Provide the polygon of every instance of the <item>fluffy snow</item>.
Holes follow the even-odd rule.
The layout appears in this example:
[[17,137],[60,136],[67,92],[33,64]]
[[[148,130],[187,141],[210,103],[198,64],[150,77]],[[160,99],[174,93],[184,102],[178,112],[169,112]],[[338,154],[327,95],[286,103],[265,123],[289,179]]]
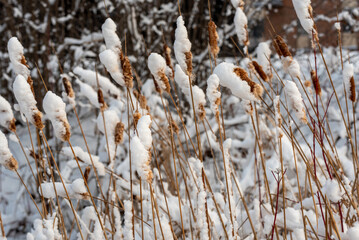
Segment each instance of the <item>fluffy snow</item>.
[[116,25],[114,21],[111,18],[107,18],[105,22],[102,26],[102,32],[106,45],[107,49],[111,49],[112,50],[116,53],[119,54],[121,50],[122,47],[121,42],[116,32]]
[[289,80],[285,82],[285,85],[284,90],[288,101],[291,108],[293,108],[294,112],[298,119],[305,123],[307,122],[305,109],[304,106],[302,97],[298,89],[296,84],[292,81]]
[[256,101],[257,99],[253,93],[252,94],[251,89],[247,82],[243,81],[239,76],[235,74],[234,69],[238,67],[231,63],[224,62],[220,64],[214,69],[213,73],[217,75],[220,80],[220,85],[221,85],[230,89],[233,95],[234,95],[239,98],[248,100],[252,101]]
[[207,88],[206,93],[208,98],[210,102],[210,106],[212,111],[216,116],[218,112],[218,109],[221,97],[221,94],[218,89],[219,85],[219,79],[217,75],[215,74],[213,74],[208,78],[207,83]]
[[146,115],[142,117],[138,120],[137,127],[138,136],[140,140],[147,150],[148,150],[151,148],[152,144],[152,137],[151,133],[150,126],[152,122],[151,117],[148,115]]
[[65,141],[69,140],[70,136],[70,126],[67,119],[66,109],[66,105],[61,98],[52,92],[48,91],[45,96],[43,100],[43,108],[46,114],[46,115],[50,120],[53,126],[55,132],[55,136],[59,139],[63,141]]
[[162,80],[161,74],[165,74],[166,65],[166,61],[165,60],[162,56],[157,53],[151,53],[149,57],[148,58],[148,67],[150,70],[157,84],[162,90],[166,90],[166,85]]
[[[63,183],[61,182],[55,182],[55,186],[56,190],[58,196],[60,196],[64,198],[67,198],[66,190],[70,198],[75,199],[88,199],[89,197],[83,179],[77,179],[70,183],[65,183],[65,189]],[[46,182],[41,184],[42,192],[44,197],[47,198],[56,198],[55,190],[54,187],[54,183],[50,182]]]
[[30,74],[30,70],[21,62],[24,58],[24,48],[16,37],[12,37],[8,42],[7,46],[9,54],[9,56],[12,66],[13,69],[16,74],[20,74],[27,78]]
[[300,66],[298,62],[290,56],[288,56],[282,59],[284,70],[287,74],[288,74],[293,78],[300,78]]
[[26,237],[26,240],[58,240],[62,239],[62,236],[58,229],[59,224],[58,221],[58,217],[54,212],[53,216],[46,217],[48,218],[46,219],[35,219],[33,225],[33,229],[30,230],[32,231],[28,233]]
[[[9,169],[9,167],[11,164],[11,163],[15,161],[16,162],[13,158],[12,154],[8,146],[8,142],[6,136],[2,133],[4,132],[0,131],[0,165],[2,165]],[[17,169],[17,166],[16,167]]]
[[351,83],[350,85],[350,80],[354,75],[354,65],[350,63],[346,63],[344,64],[343,75],[343,80],[347,96],[348,98],[351,94],[350,91]]
[[257,57],[258,64],[262,66],[263,69],[269,78],[272,74],[270,60],[271,55],[271,51],[268,43],[264,42],[261,42],[256,49]]
[[79,94],[80,96],[84,96],[88,99],[91,104],[97,108],[99,108],[98,96],[96,91],[89,85],[77,79],[76,82],[80,87],[80,91]]
[[13,110],[12,112],[11,106],[7,100],[0,95],[0,125],[4,127],[5,128],[9,129],[9,127],[11,123],[14,119]]
[[307,33],[311,36],[312,36],[312,32],[314,29],[314,33],[315,32],[313,19],[312,19],[310,15],[311,7],[311,0],[292,0],[294,8],[302,26]]
[[125,86],[124,78],[122,69],[120,63],[119,57],[118,54],[111,49],[106,49],[108,50],[105,50],[99,54],[100,61],[102,62],[111,76],[119,85],[124,86]]
[[336,179],[335,181],[334,179],[332,180],[327,180],[323,186],[321,190],[323,194],[323,195],[327,196],[329,200],[333,202],[337,202],[341,200],[343,193],[344,195],[344,190],[340,187]]
[[248,39],[248,32],[247,27],[248,21],[246,16],[243,11],[240,7],[237,7],[234,19],[234,22],[236,33],[238,37],[240,45],[245,46],[246,46],[249,44]]
[[188,35],[187,30],[184,24],[183,16],[179,16],[177,19],[177,27],[175,31],[175,35],[174,50],[175,56],[178,63],[184,72],[187,73],[186,55],[184,54],[191,51],[191,43],[188,38]]

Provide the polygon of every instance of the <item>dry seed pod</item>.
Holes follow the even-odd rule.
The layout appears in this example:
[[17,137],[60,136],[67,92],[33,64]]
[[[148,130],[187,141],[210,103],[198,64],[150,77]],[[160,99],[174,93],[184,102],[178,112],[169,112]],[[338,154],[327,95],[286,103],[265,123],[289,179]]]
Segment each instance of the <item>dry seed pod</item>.
[[311,72],[311,77],[315,91],[317,95],[321,96],[322,94],[321,87],[319,81],[319,80],[315,71],[313,69]]
[[142,116],[140,112],[137,110],[136,111],[133,115],[133,117],[134,125],[137,126],[138,121],[141,117]]
[[291,53],[287,45],[281,36],[277,35],[275,37],[275,44],[274,44],[277,51],[280,56],[287,57],[292,57]]
[[219,37],[217,32],[216,30],[216,26],[215,24],[211,19],[208,24],[209,42],[211,53],[215,59],[219,52],[218,41]]
[[166,43],[165,43],[163,47],[165,57],[166,65],[171,69],[172,75],[171,77],[173,80],[174,76],[174,69],[172,64],[171,55],[171,50]]
[[166,66],[166,62],[164,58],[160,55],[156,53],[151,53],[149,57],[148,58],[148,67],[153,77],[155,86],[157,91],[160,93],[164,90],[169,93],[170,91],[170,86],[169,81],[165,73]]
[[124,79],[126,86],[127,87],[131,89],[133,88],[133,79],[132,68],[129,60],[127,56],[125,56],[123,61],[121,60],[123,67],[123,73]]
[[115,131],[115,144],[117,145],[123,143],[124,138],[123,137],[125,125],[121,122],[119,122],[116,124]]
[[263,70],[262,66],[259,65],[256,61],[252,61],[253,66],[255,70],[263,81],[268,82],[269,79],[267,75]]
[[100,110],[103,111],[105,111],[108,107],[105,101],[104,102],[104,98],[103,93],[101,89],[98,89],[98,101],[100,106]]
[[354,65],[350,63],[346,63],[344,66],[343,72],[344,84],[347,96],[352,102],[355,102],[356,100],[355,84],[354,77]]
[[69,80],[66,76],[63,76],[62,79],[63,85],[66,93],[69,98],[74,98],[75,96],[72,86],[71,82]]

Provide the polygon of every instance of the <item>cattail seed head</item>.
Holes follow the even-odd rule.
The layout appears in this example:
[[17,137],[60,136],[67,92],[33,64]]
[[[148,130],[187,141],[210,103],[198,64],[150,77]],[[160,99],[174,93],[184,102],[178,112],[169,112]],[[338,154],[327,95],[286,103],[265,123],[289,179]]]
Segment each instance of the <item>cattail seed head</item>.
[[115,130],[115,144],[117,145],[122,143],[124,139],[123,137],[125,125],[121,122],[118,122],[116,125]]
[[34,123],[35,126],[40,130],[44,128],[44,126],[42,120],[42,113],[38,111],[34,113],[32,117],[33,117]]
[[287,57],[292,57],[291,53],[287,45],[281,36],[277,35],[275,37],[275,41],[274,45],[277,51],[277,52],[280,56]]
[[136,111],[133,115],[133,117],[134,125],[137,126],[137,124],[142,115],[141,114],[137,109]]
[[192,54],[189,50],[188,52],[185,52],[185,60],[187,67],[187,75],[190,76],[192,75]]
[[9,170],[14,171],[16,171],[18,168],[18,163],[13,156],[7,161],[6,161],[4,166]]
[[267,75],[264,71],[262,67],[262,66],[259,65],[256,61],[252,61],[253,66],[255,70],[263,81],[268,82],[269,80],[268,76]]
[[129,60],[127,56],[121,60],[121,61],[123,65],[123,71],[124,79],[126,86],[127,87],[131,89],[133,88],[133,79],[132,68]]
[[71,82],[69,80],[66,76],[63,76],[62,79],[63,85],[66,93],[69,98],[74,98],[75,96],[72,86]]
[[215,59],[219,52],[218,41],[219,37],[217,32],[216,30],[216,26],[215,24],[211,19],[208,24],[209,42],[211,53]]
[[108,107],[105,101],[104,102],[104,98],[103,93],[101,89],[98,89],[98,101],[100,106],[100,110],[103,111],[105,111]]
[[356,100],[355,84],[355,83],[353,75],[350,79],[350,87],[349,92],[350,90],[349,99],[353,102],[357,101]]
[[173,80],[174,76],[174,69],[172,64],[171,55],[171,50],[166,43],[165,43],[163,47],[165,58],[166,64],[171,70],[172,75],[171,77]]
[[317,95],[321,96],[322,94],[321,87],[319,81],[319,80],[315,71],[316,70],[311,70],[311,77],[315,91]]
[[14,118],[10,121],[9,126],[9,130],[13,132],[16,132],[16,123],[15,125],[16,119]]

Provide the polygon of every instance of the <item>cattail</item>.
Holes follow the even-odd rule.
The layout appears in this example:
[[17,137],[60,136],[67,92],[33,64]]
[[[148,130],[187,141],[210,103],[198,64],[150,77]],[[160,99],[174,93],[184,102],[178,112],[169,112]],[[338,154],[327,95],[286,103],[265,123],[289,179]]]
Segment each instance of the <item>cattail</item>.
[[163,47],[165,58],[166,64],[171,70],[171,75],[172,73],[171,77],[173,80],[174,76],[174,69],[172,64],[171,55],[171,50],[166,43],[165,43]]
[[124,79],[126,86],[127,87],[131,89],[133,88],[133,79],[132,68],[129,60],[127,56],[125,58],[124,56],[123,67],[123,71]]
[[124,138],[123,133],[124,135],[124,131],[125,125],[121,122],[119,122],[116,124],[114,138],[115,136],[115,144],[118,145],[122,143],[123,143]]
[[175,31],[175,35],[174,50],[176,59],[178,63],[184,72],[189,76],[191,76],[192,72],[192,58],[191,47],[191,43],[188,38],[188,35],[187,30],[184,24],[183,16],[179,16],[177,19],[177,26]]
[[170,86],[169,81],[165,73],[166,65],[165,59],[160,55],[156,53],[151,53],[149,57],[148,58],[148,68],[150,69],[151,73],[154,78],[156,83],[159,88],[160,91],[164,90],[169,93],[170,93]]
[[67,76],[63,75],[62,78],[63,85],[66,93],[69,98],[74,98],[75,96],[72,86],[72,85]]
[[284,90],[288,99],[288,102],[295,112],[295,114],[299,120],[300,119],[303,123],[307,123],[306,112],[304,106],[302,97],[296,85],[293,81],[291,81],[287,80],[285,85]]
[[276,49],[279,56],[288,57],[292,57],[292,55],[287,45],[281,36],[277,35],[275,37],[274,43],[273,43]]
[[70,139],[71,134],[70,130],[70,126],[67,119],[67,116],[65,108],[66,108],[66,104],[64,103],[60,97],[50,91],[48,91],[45,96],[43,100],[43,108],[45,112],[47,117],[49,118],[52,123],[55,132],[55,136],[59,139],[63,141],[69,141]]
[[7,100],[1,96],[0,97],[0,125],[8,129],[13,132],[17,131],[16,130],[15,120],[11,106]]
[[316,31],[313,19],[312,9],[311,4],[311,0],[292,0],[298,19],[299,19],[302,26],[307,33],[312,37],[312,33],[316,39],[317,37],[317,31]]
[[178,136],[179,132],[179,128],[176,122],[172,119],[171,120],[171,125],[173,132],[177,134]]
[[101,89],[98,89],[98,95],[97,93],[98,99],[98,101],[100,108],[101,111],[105,111],[108,107],[105,101],[104,102],[104,98],[103,93]]
[[17,162],[12,155],[8,147],[8,142],[5,135],[4,135],[2,131],[0,131],[0,165],[2,165],[8,169],[8,170],[15,171],[18,169],[18,164]]
[[42,122],[42,114],[38,109],[36,105],[37,103],[31,90],[30,86],[22,75],[18,75],[15,80],[13,84],[13,91],[16,99],[19,105],[21,113],[24,114],[27,119],[39,129],[43,129],[44,126]]
[[209,42],[211,53],[215,59],[219,52],[218,42],[219,38],[218,34],[216,30],[216,25],[211,19],[208,24]]
[[311,77],[315,91],[317,95],[321,96],[322,94],[321,87],[319,81],[319,80],[315,71],[316,70],[311,70]]
[[101,62],[105,67],[108,72],[109,72],[111,76],[116,82],[117,83],[122,86],[126,86],[126,83],[124,78],[122,64],[119,58],[119,55],[111,49],[107,49],[100,53],[99,56]]
[[138,120],[143,116],[141,114],[137,109],[133,115],[133,117],[134,125],[137,126]]
[[16,37],[12,37],[8,42],[7,46],[9,54],[9,57],[14,71],[17,75],[21,75],[25,77],[26,80],[30,75],[30,70],[28,69],[28,65],[26,64],[26,60],[24,56],[24,48]]
[[258,64],[262,67],[267,76],[269,81],[271,80],[273,76],[271,66],[270,59],[271,55],[271,51],[269,45],[265,42],[261,42],[256,49],[257,57]]
[[256,61],[252,61],[253,66],[255,70],[260,77],[263,81],[268,82],[268,80],[269,80],[267,75],[263,70],[262,66],[259,65]]
[[239,98],[248,100],[253,101],[257,101],[261,96],[263,92],[262,87],[258,84],[252,81],[248,76],[247,72],[243,69],[236,66],[230,63],[223,62],[217,66],[214,70],[214,72],[218,77],[222,86],[229,88],[234,95]]
[[84,179],[87,184],[88,180],[91,170],[91,167],[89,166],[88,165],[85,169],[84,174]]
[[249,39],[247,26],[248,22],[247,18],[242,8],[238,7],[237,6],[236,13],[234,19],[234,23],[236,32],[239,40],[240,45],[244,46],[248,46],[249,44]]
[[344,84],[347,96],[352,102],[355,102],[356,100],[355,81],[354,80],[354,68],[353,64],[347,63],[344,66],[343,72]]
[[282,124],[282,120],[280,108],[280,100],[279,96],[276,96],[273,101],[274,105],[275,113],[275,119],[276,129],[276,133],[279,138],[283,137],[283,134],[281,128]]
[[213,113],[216,117],[217,121],[219,118],[219,106],[221,102],[221,94],[218,90],[220,80],[219,79],[217,75],[213,74],[208,78],[207,83],[207,88],[206,93],[211,105],[210,106]]

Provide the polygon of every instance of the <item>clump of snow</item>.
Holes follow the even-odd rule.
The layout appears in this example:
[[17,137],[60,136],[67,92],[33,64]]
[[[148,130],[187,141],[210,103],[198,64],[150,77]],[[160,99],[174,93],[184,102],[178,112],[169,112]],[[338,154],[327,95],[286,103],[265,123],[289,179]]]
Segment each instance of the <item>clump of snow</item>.
[[116,25],[114,21],[111,18],[107,18],[105,22],[102,26],[102,32],[106,45],[107,49],[111,49],[112,50],[116,53],[119,54],[121,50],[122,47],[121,42],[116,32]]
[[[231,90],[232,94],[239,98],[248,100],[253,101],[257,101],[258,99],[258,95],[256,92],[255,88],[260,89],[262,89],[260,85],[253,83],[253,88],[250,87],[249,83],[241,79],[242,78],[235,73],[235,69],[238,68],[238,67],[231,63],[224,62],[220,64],[214,69],[213,73],[217,75],[220,80],[220,84],[225,87],[229,88]],[[262,90],[258,91],[262,93]]]
[[97,108],[99,108],[98,96],[97,95],[96,91],[89,85],[77,79],[76,82],[80,87],[80,90],[79,95],[84,96],[88,99],[91,104]]
[[125,86],[123,71],[120,64],[120,60],[118,54],[111,49],[106,49],[108,50],[105,50],[99,54],[100,61],[104,64],[107,70],[110,74],[111,76],[119,85],[124,86]]
[[52,216],[48,217],[45,219],[35,219],[33,225],[33,229],[30,230],[32,231],[28,233],[26,237],[26,240],[58,240],[62,239],[62,236],[58,229],[59,224],[57,216],[55,212]]
[[330,180],[328,179],[323,186],[321,190],[323,194],[323,195],[327,196],[329,200],[333,202],[337,202],[341,200],[343,193],[344,195],[344,190],[342,189],[341,188],[338,183],[337,180],[334,179]]
[[290,75],[294,78],[300,78],[300,66],[298,62],[290,56],[286,56],[288,57],[282,58],[282,59],[284,70],[286,73]]
[[286,95],[290,106],[293,108],[298,119],[300,119],[303,123],[307,123],[306,112],[304,106],[302,97],[296,84],[292,81],[288,80],[289,81],[286,81],[284,89]]
[[238,37],[240,45],[245,46],[246,46],[249,44],[248,31],[247,27],[248,21],[246,16],[242,9],[239,7],[237,7],[236,12],[234,19],[234,22],[236,33]]
[[124,239],[128,239],[129,240],[133,239],[132,222],[132,216],[133,218],[132,211],[132,202],[128,200],[125,200],[124,202],[125,216],[124,227],[123,231],[124,235]]
[[[29,85],[26,80],[22,75],[18,75],[15,80],[13,84],[13,91],[16,99],[19,105],[20,110],[30,122],[36,126],[40,126],[39,125],[38,121],[41,121],[42,114],[41,113],[38,109],[36,105],[36,101]],[[36,118],[37,115],[40,119]]]
[[[89,195],[85,186],[84,180],[81,178],[75,180],[71,183],[65,183],[63,186],[62,182],[47,182],[41,183],[42,193],[43,193],[43,197],[48,198],[56,198],[56,194],[61,197],[66,198],[67,198],[66,190],[67,192],[69,197],[73,199],[89,199]],[[56,193],[55,194],[54,184],[56,189]],[[64,187],[65,184],[65,189]]]
[[347,97],[351,97],[349,96],[353,93],[351,93],[351,79],[354,75],[354,65],[350,63],[346,63],[344,64],[343,75],[343,80]]
[[272,73],[270,60],[271,52],[270,48],[268,43],[264,42],[261,42],[256,49],[257,57],[258,64],[262,66],[263,69],[269,78],[270,80],[272,77]]
[[336,22],[334,25],[334,26],[338,32],[339,30],[340,32],[341,28],[340,22]]
[[7,100],[0,95],[0,125],[4,127],[5,128],[9,129],[13,128],[12,124],[13,125],[15,121],[12,109],[11,110],[11,106]]
[[[103,164],[103,163],[100,162],[100,158],[98,156],[94,155],[91,155],[90,157],[90,153],[85,152],[81,147],[75,146],[74,145],[73,149],[77,158],[82,161],[89,165],[92,165],[91,158],[92,160],[94,165],[100,176],[104,176],[105,174],[105,168]],[[66,155],[67,157],[72,158],[73,158],[73,153],[70,147],[65,147],[63,148],[62,149],[62,153]]]
[[13,69],[16,74],[20,74],[27,78],[30,74],[30,70],[27,68],[26,61],[24,57],[24,48],[16,37],[12,37],[8,42],[7,46],[9,54],[9,56],[12,66]]
[[18,169],[18,164],[16,160],[13,157],[8,146],[8,142],[5,135],[4,135],[2,131],[0,131],[0,165],[2,165],[8,169],[13,171]]
[[220,81],[217,75],[215,74],[213,74],[208,78],[207,83],[207,91],[206,89],[207,96],[210,102],[210,106],[212,111],[217,117],[219,116],[219,112],[218,109],[221,99],[221,94],[218,89],[219,85],[219,81]]
[[353,227],[349,228],[345,235],[345,240],[358,240],[359,238],[359,224],[356,222]]
[[186,53],[190,53],[191,49],[191,43],[188,38],[188,35],[187,30],[184,24],[183,16],[179,16],[177,19],[177,27],[175,31],[175,35],[174,50],[176,59],[178,63],[184,72],[187,73],[189,69],[188,68]]
[[50,120],[53,126],[55,132],[55,136],[59,139],[63,141],[68,141],[70,138],[71,134],[70,130],[70,126],[67,119],[66,109],[66,105],[60,97],[55,94],[51,91],[48,91],[45,96],[43,100],[43,108],[46,114],[46,115]]
[[314,28],[314,22],[311,15],[312,13],[311,0],[292,0],[298,19],[299,19],[302,26],[307,33],[311,36],[312,36],[312,31],[316,32]]

